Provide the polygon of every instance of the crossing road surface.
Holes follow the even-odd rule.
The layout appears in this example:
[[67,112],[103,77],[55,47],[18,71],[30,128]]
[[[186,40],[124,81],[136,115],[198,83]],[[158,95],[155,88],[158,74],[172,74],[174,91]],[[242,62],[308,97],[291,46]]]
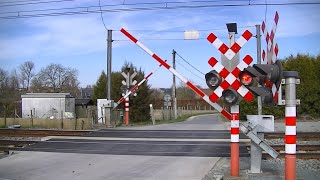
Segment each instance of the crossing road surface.
[[[109,137],[130,138],[164,138],[195,139],[229,139],[230,137],[230,131],[228,130],[103,130],[105,129],[94,132],[84,136],[93,137]],[[242,133],[241,135],[242,138],[246,138]]]
[[[216,115],[202,115],[180,123],[135,128],[115,129],[106,129],[91,133],[85,137],[78,137],[69,139],[64,137],[56,138],[27,147],[24,151],[17,152],[17,154],[0,160],[0,178],[11,179],[143,179],[202,179],[209,170],[213,167],[220,157],[229,157],[230,153],[229,132],[225,123],[218,121]],[[248,156],[248,153],[243,144],[240,147],[240,156]]]
[[[117,141],[111,140],[106,141],[102,140],[62,140],[55,139],[45,142],[41,142],[25,149],[31,151],[55,152],[72,153],[100,154],[130,155],[139,155],[162,156],[187,156],[210,157],[230,157],[230,143],[224,142],[215,142],[205,141],[201,142],[193,141],[148,141],[126,140]],[[240,156],[247,156],[249,155],[244,145],[240,145]]]

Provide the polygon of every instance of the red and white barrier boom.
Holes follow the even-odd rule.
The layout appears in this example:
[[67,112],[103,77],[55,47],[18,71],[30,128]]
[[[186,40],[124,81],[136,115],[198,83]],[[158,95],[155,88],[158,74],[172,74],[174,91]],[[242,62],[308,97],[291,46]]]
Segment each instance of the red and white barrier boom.
[[142,49],[152,57],[156,60],[173,74],[186,84],[187,86],[197,94],[204,100],[214,108],[228,119],[231,119],[231,116],[229,112],[228,112],[219,105],[219,104],[212,102],[211,101],[208,96],[197,87],[194,85],[183,76],[180,74],[168,64],[144,45],[128,32],[124,29],[122,28],[120,31],[127,37]]
[[138,89],[140,85],[141,86],[145,81],[147,81],[149,77],[155,73],[162,65],[161,63],[155,70],[151,72],[142,80],[137,84],[132,87],[129,92],[126,93],[128,94],[126,94],[121,98],[118,100],[116,104],[113,108],[115,108],[121,103],[128,97]]

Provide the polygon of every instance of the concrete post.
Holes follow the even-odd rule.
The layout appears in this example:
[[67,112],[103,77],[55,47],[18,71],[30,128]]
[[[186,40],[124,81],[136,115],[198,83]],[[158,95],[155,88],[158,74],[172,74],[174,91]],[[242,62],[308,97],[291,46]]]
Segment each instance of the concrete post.
[[63,115],[63,111],[61,111],[61,128],[64,129],[64,122]]
[[110,127],[111,127],[111,108],[105,107],[104,106],[105,114],[105,123],[107,128]]
[[150,114],[152,121],[153,125],[157,124],[155,122],[154,112],[153,105],[152,104],[148,105],[150,106]]
[[30,110],[30,114],[31,118],[30,121],[31,119],[31,129],[33,126],[33,112],[34,111]]
[[112,51],[112,30],[108,30],[107,47],[107,99],[110,100],[111,98],[111,63],[112,53],[111,55]]
[[[172,104],[174,119],[177,119],[177,106],[176,91],[176,79],[174,73],[173,76],[173,81],[172,90],[173,106]],[[176,69],[175,60],[176,51],[174,49],[172,53],[173,57],[173,69]]]

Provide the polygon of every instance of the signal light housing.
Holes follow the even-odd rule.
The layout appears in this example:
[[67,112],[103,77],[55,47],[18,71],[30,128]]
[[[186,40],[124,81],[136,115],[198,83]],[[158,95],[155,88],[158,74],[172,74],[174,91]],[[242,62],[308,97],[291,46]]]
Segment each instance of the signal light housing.
[[234,105],[238,103],[238,93],[232,89],[226,89],[228,90],[224,90],[222,94],[223,98],[224,98],[225,102],[231,105]]
[[[246,86],[251,92],[257,96],[261,96],[264,103],[267,104],[272,104],[273,102],[273,96],[271,87],[267,86],[266,87],[265,81],[267,80],[275,84],[276,85],[276,89],[278,90],[280,86],[282,78],[282,67],[281,63],[278,59],[274,64],[255,64],[251,67],[246,68],[239,74],[239,78],[242,84]],[[249,76],[253,77],[251,82],[249,82]],[[258,83],[261,85],[261,87],[258,87],[254,85]],[[257,83],[253,83],[256,81]]]
[[222,80],[221,76],[214,70],[213,70],[209,72],[205,75],[205,77],[207,86],[212,90],[214,90],[221,84]]

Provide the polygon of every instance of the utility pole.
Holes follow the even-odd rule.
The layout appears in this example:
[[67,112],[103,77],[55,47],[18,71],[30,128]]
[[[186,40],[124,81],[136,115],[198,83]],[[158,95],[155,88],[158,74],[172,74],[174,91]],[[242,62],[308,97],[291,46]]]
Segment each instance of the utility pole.
[[[176,92],[176,81],[175,76],[173,73],[173,78],[172,93],[173,101],[173,105],[174,119],[177,119],[177,107]],[[176,69],[175,62],[176,51],[173,49],[172,53],[173,57],[173,69]]]
[[[250,146],[251,151],[250,153],[251,157],[250,170],[251,173],[261,173],[261,165],[262,153],[262,149],[256,143],[252,142],[251,143],[251,148]],[[261,64],[261,42],[260,25],[256,25],[256,29],[257,47],[257,64]],[[262,115],[262,101],[261,96],[258,96],[258,115]],[[255,130],[252,132],[261,139],[264,139],[264,133],[262,132],[257,132],[257,130]],[[258,88],[262,86],[258,84]]]
[[112,41],[113,43],[112,36],[112,30],[108,30],[107,47],[107,99],[110,100],[111,100],[111,66],[112,50]]
[[[261,64],[261,38],[260,29],[260,25],[256,25],[256,30],[257,46],[257,64]],[[261,96],[258,96],[258,115],[262,115],[262,101]],[[258,86],[260,86],[259,84]]]

